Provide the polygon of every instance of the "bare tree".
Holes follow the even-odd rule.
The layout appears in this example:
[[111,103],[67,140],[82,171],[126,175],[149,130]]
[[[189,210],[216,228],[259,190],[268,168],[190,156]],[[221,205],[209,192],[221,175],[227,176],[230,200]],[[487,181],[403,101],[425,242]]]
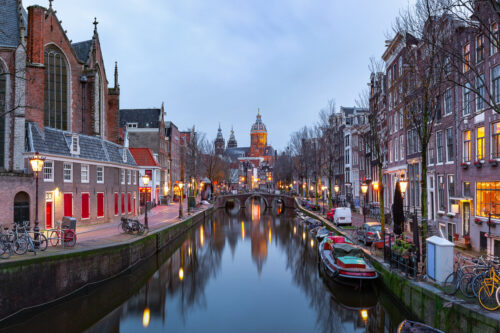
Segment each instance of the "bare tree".
[[322,148],[321,150],[325,159],[323,167],[324,170],[328,179],[328,206],[331,210],[331,203],[332,187],[334,175],[335,159],[335,120],[336,105],[334,100],[330,99],[327,103],[326,107],[320,111],[319,116],[320,120],[318,125],[321,131],[321,142]]

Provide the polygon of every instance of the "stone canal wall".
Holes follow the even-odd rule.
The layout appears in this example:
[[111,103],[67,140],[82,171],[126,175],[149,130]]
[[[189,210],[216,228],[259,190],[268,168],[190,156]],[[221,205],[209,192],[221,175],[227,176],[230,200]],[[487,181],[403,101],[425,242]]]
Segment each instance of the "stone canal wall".
[[162,249],[185,232],[202,221],[213,212],[213,208],[208,209],[193,215],[180,222],[154,231],[146,236],[128,241],[86,250],[69,250],[59,253],[22,260],[7,261],[0,263],[0,320],[20,312],[64,298],[74,293],[104,281],[115,277],[133,268]]
[[[477,332],[486,333],[500,332],[500,314],[497,312],[489,312],[482,309],[478,304],[469,304],[460,299],[448,297],[436,287],[427,283],[410,280],[398,272],[390,269],[388,265],[367,253],[374,266],[380,274],[380,279],[386,289],[408,309],[415,317],[429,325],[450,333],[460,332],[473,333]],[[305,214],[321,221],[326,224],[337,233],[347,237],[339,228],[337,228],[329,221],[312,212],[305,209],[296,201],[297,207]]]

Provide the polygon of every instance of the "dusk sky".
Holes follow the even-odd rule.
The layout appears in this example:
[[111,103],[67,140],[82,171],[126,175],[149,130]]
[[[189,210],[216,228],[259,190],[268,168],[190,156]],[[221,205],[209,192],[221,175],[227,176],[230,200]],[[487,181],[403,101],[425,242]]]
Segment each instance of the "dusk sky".
[[[99,23],[98,28],[109,84],[113,85],[114,61],[118,61],[121,92],[120,103],[122,108],[139,108],[160,107],[164,101],[168,119],[184,131],[194,125],[211,140],[215,138],[219,121],[226,141],[233,125],[239,146],[249,146],[249,132],[259,107],[268,130],[268,142],[279,150],[286,146],[291,132],[316,121],[318,112],[332,97],[338,105],[352,106],[359,92],[366,87],[369,77],[367,65],[370,56],[380,57],[383,52],[385,37],[400,9],[407,6],[406,0],[357,0],[351,1],[329,0],[256,0],[246,1],[224,0],[55,0],[52,5],[73,43],[90,39],[93,31],[92,21],[96,16]],[[38,4],[48,8],[48,1],[24,0],[23,6]]]

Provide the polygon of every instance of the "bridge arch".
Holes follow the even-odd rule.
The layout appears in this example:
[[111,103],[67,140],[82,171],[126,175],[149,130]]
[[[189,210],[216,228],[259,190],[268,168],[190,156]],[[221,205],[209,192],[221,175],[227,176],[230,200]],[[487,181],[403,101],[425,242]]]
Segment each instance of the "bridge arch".
[[233,198],[229,198],[225,199],[224,206],[224,208],[228,209],[232,209],[236,207],[237,205],[238,209],[242,207],[241,204],[240,200],[236,197],[231,197]]
[[250,194],[246,199],[244,203],[245,208],[247,205],[248,207],[248,202],[253,198],[258,198],[263,200],[265,204],[266,208],[269,208],[273,206],[270,206],[268,201],[266,197],[265,196],[258,193],[254,193],[256,194]]

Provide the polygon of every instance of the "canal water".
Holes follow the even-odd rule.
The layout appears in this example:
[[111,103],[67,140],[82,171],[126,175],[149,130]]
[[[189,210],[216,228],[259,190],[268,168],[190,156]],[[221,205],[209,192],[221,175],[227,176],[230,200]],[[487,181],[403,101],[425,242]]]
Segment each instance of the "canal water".
[[261,202],[255,201],[245,209],[228,211],[219,210],[195,228],[130,273],[90,288],[68,300],[25,315],[21,318],[17,318],[1,331],[30,332],[284,332],[395,332],[399,322],[407,317],[407,313],[379,286],[366,290],[357,290],[333,283],[319,274],[317,258],[317,242],[296,222],[294,210],[265,209]]

